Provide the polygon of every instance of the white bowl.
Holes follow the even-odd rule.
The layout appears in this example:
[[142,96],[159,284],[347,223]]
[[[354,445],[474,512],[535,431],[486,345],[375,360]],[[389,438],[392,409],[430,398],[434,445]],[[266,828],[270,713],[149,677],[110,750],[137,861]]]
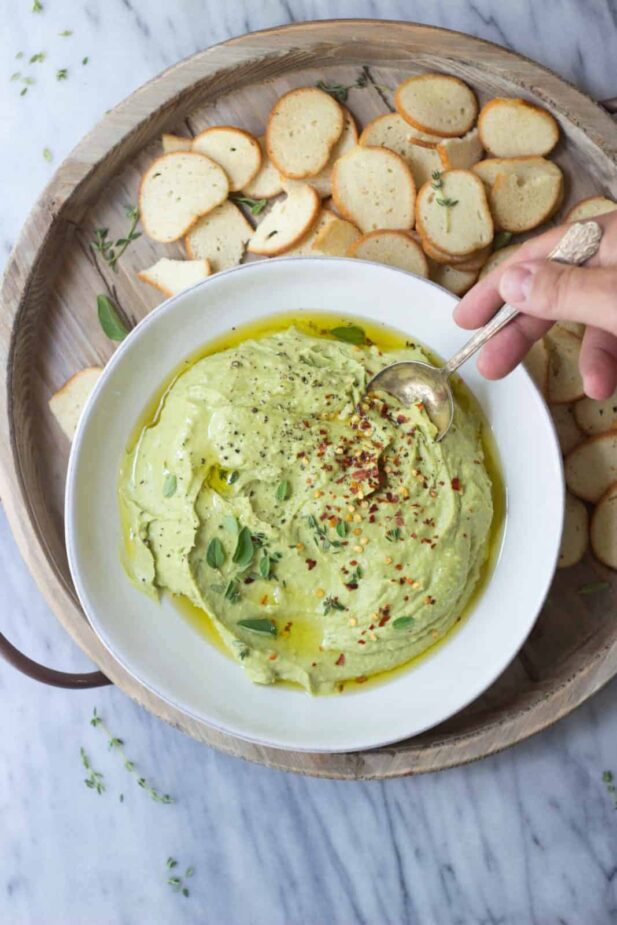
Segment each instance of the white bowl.
[[488,383],[478,373],[473,362],[463,368],[463,377],[479,400],[492,427],[502,462],[507,494],[507,515],[501,554],[487,586],[469,617],[451,638],[409,670],[384,683],[339,696],[314,697],[286,687],[253,686],[240,667],[203,639],[170,602],[155,603],[129,583],[120,562],[121,532],[116,497],[118,467],[128,439],[146,404],[170,371],[205,342],[239,324],[278,312],[323,310],[379,321],[408,333],[446,357],[459,348],[467,336],[450,319],[456,299],[440,287],[401,271],[365,261],[321,258],[290,258],[254,263],[216,275],[164,303],[141,322],[114,354],[86,407],[71,451],[66,498],[66,540],[71,571],[81,603],[95,632],[116,659],[145,686],[187,714],[230,734],[278,748],[314,751],[351,751],[374,747],[415,735],[447,719],[482,693],[508,665],[526,638],[540,609],[554,574],[562,529],[564,491],[561,458],[552,424],[544,402],[522,367],[500,382]]

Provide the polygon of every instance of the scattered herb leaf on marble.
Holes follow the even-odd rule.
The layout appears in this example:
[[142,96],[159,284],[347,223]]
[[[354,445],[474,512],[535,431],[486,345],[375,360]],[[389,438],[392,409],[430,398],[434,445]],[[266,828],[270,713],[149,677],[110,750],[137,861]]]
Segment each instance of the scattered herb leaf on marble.
[[42,151],[43,157],[46,161],[51,162],[53,158],[53,156],[51,151],[48,147],[44,147],[43,152]]
[[40,0],[34,0],[31,10],[31,12],[35,13],[39,13],[43,11],[43,6]]
[[104,294],[97,295],[97,311],[100,324],[104,332],[111,340],[118,341],[122,341],[127,336],[128,331],[117,310],[112,301]]
[[61,68],[56,71],[56,78],[59,82],[60,81],[68,79],[68,69],[66,68]]
[[29,62],[30,64],[37,63],[41,63],[45,60],[46,56],[45,52],[42,51],[34,54],[30,57]]
[[617,788],[614,782],[614,776],[611,771],[605,770],[602,775],[602,779],[605,785],[607,792],[611,797],[613,802],[613,808],[617,811]]
[[90,789],[94,789],[100,795],[107,789],[103,780],[103,774],[95,770],[92,766],[89,758],[84,748],[80,747],[80,753],[83,766],[88,773],[88,777],[84,779],[85,785]]
[[100,728],[107,736],[109,749],[117,752],[123,760],[125,769],[134,776],[139,787],[145,790],[153,801],[164,804],[169,804],[175,802],[174,798],[167,794],[161,794],[159,790],[150,784],[146,778],[139,775],[134,762],[128,759],[124,749],[124,740],[120,738],[113,736],[102,717],[98,713],[95,707],[90,721],[90,725],[96,728]]
[[58,34],[59,37],[69,37],[73,35],[73,31],[68,29],[67,29],[60,32]]
[[82,65],[87,65],[89,61],[89,57],[87,56],[85,56],[82,60]]
[[[184,879],[193,877],[195,870],[192,866],[187,868],[183,876],[180,876],[176,874],[169,876],[167,882],[174,892],[182,893],[184,897],[190,896],[188,887],[185,886]],[[166,867],[168,871],[174,870],[179,865],[176,859],[172,857],[168,857],[166,863]]]

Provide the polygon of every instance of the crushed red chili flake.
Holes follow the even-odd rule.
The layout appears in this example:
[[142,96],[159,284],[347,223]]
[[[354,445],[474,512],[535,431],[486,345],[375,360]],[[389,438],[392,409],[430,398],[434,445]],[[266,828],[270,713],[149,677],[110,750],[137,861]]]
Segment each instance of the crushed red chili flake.
[[345,663],[345,654],[341,653],[335,663],[338,666],[343,666]]
[[454,491],[460,491],[461,485],[460,486],[460,481],[458,477],[456,477],[451,480],[451,486]]
[[354,679],[357,684],[361,684],[365,683],[369,679],[365,676],[359,676]]
[[365,645],[366,643],[367,642],[363,639],[362,639],[357,640],[357,641],[359,645]]
[[375,503],[373,503],[369,508],[369,513],[375,513],[378,509],[378,505]]
[[349,590],[355,590],[358,588],[358,584],[355,582],[351,582],[349,583],[345,583],[345,587]]
[[268,656],[268,659],[273,661],[277,659],[278,657],[279,656],[275,653]]
[[308,559],[305,560],[309,571],[313,569],[316,565],[317,564],[316,560]]
[[373,514],[372,513],[369,517],[369,523],[375,523],[375,515]]
[[389,614],[385,613],[381,618],[378,624],[379,627],[383,627],[391,618]]
[[396,420],[398,424],[401,424],[406,423],[408,419],[407,417],[401,414],[398,414]]

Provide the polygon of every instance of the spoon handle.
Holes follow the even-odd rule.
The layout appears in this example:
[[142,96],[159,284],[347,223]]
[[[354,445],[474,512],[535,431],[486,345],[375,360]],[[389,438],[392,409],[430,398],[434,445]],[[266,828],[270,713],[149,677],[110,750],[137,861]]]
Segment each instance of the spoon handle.
[[[570,265],[581,265],[593,256],[599,248],[602,236],[602,229],[597,222],[589,221],[584,223],[578,222],[571,225],[546,259]],[[519,311],[508,304],[504,304],[487,324],[478,330],[443,367],[444,376],[448,376],[457,369],[499,331],[518,315]]]

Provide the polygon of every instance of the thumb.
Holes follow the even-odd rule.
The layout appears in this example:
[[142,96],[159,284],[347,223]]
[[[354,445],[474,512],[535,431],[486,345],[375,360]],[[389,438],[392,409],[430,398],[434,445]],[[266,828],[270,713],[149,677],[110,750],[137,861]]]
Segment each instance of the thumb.
[[617,268],[584,268],[565,265],[554,262],[538,260],[519,263],[505,269],[500,279],[499,290],[503,299],[524,313],[552,321],[565,320],[580,322],[617,334]]

